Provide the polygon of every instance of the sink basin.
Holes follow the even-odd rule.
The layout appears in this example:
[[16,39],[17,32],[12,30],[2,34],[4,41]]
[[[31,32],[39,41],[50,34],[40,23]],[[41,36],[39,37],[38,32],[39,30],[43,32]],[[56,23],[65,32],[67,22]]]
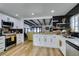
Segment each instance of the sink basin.
[[67,37],[71,39],[75,39],[75,37]]

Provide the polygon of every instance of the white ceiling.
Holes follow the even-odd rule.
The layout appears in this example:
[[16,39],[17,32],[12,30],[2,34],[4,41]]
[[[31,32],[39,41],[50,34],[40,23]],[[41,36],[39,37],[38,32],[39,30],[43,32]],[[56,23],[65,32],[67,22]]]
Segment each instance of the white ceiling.
[[[0,12],[4,13],[17,18],[24,18],[25,20],[33,19],[33,21],[35,21],[36,23],[39,24],[39,22],[37,21],[37,18],[40,18],[40,21],[44,25],[44,22],[43,21],[42,18],[44,18],[45,19],[46,24],[49,24],[51,16],[59,16],[59,15],[65,15],[67,12],[69,12],[73,7],[76,6],[77,3],[0,3]],[[54,13],[51,13],[51,10],[54,10],[55,12]],[[35,15],[32,15],[33,12]],[[15,15],[18,14],[18,16]],[[49,18],[48,20],[47,18]],[[48,17],[46,18],[46,17]],[[36,18],[36,19],[35,18]],[[46,19],[45,19],[46,18]]]
[[[64,15],[76,5],[78,3],[0,3],[0,11],[12,16],[16,17],[15,14],[16,15],[17,14],[20,16],[17,16],[18,18],[29,18],[38,17],[49,16],[53,16]],[[56,10],[55,11],[54,13],[49,12],[52,10]],[[35,15],[32,15],[32,13],[35,13]]]

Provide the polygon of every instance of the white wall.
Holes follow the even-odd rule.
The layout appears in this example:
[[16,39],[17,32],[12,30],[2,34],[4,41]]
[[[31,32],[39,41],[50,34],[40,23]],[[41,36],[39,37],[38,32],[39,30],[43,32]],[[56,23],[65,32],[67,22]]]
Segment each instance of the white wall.
[[30,28],[29,25],[24,24],[24,28]]

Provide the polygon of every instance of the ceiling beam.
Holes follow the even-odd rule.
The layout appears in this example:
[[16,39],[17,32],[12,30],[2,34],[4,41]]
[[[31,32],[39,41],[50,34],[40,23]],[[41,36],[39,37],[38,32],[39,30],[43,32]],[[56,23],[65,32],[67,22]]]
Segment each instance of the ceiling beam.
[[24,22],[32,26],[36,26],[36,25],[26,20],[24,20]]
[[38,21],[41,26],[42,24],[39,20],[38,18],[37,21]]
[[36,25],[38,25],[35,21],[31,20],[30,21]]
[[44,25],[46,25],[46,23],[45,19],[43,19]]
[[49,22],[49,25],[51,25],[52,21],[52,17]]
[[34,26],[28,23],[24,22],[24,24],[26,24],[30,26]]

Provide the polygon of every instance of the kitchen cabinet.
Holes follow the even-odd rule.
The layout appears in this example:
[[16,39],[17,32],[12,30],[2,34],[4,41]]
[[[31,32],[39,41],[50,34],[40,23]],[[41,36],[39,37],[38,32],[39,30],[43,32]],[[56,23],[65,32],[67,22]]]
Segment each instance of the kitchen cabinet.
[[24,25],[22,20],[15,19],[13,20],[15,20],[14,23],[14,24],[13,28],[16,29],[23,29],[23,27]]
[[34,34],[33,37],[33,45],[36,46],[41,46],[40,40],[40,36],[42,40],[42,36],[40,35],[39,37],[39,34]]
[[47,46],[47,47],[56,48],[58,48],[58,40],[56,36],[57,35],[48,35],[46,36],[47,40],[46,42]]
[[2,28],[2,23],[0,18],[0,28]]
[[[66,43],[66,55],[69,56],[79,56],[79,50],[76,49],[70,45],[71,44]],[[76,48],[77,48],[77,47],[76,46]]]
[[0,36],[0,52],[3,52],[5,48],[5,36]]
[[38,34],[34,34],[33,37],[33,45],[36,46],[48,47],[53,48],[58,48],[58,40],[57,40],[55,35],[50,35]]
[[2,28],[2,14],[0,14],[0,28]]
[[16,34],[16,44],[24,43],[24,35],[22,34]]
[[24,25],[24,24],[23,20],[21,20],[8,16],[4,14],[0,13],[0,29],[2,25],[1,24],[2,19],[3,20],[7,22],[13,22],[14,24],[13,29],[22,29]]
[[17,19],[14,19],[14,24],[13,29],[18,29],[18,24],[19,24]]
[[60,51],[64,54],[62,55],[66,55],[66,38],[61,35],[58,35],[57,38],[59,41],[59,45],[58,43]]

